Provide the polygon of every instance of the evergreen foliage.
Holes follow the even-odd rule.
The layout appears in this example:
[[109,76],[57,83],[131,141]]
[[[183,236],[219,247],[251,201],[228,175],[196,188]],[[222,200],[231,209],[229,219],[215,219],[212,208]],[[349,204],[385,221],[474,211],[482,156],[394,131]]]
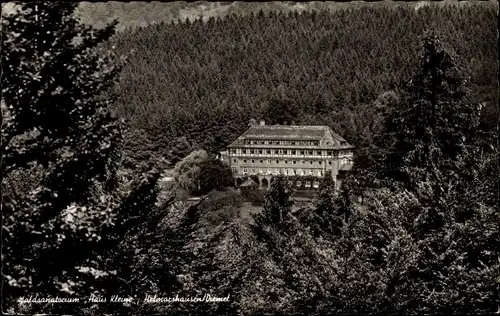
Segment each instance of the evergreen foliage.
[[263,211],[257,218],[256,221],[259,225],[266,224],[272,226],[280,226],[285,218],[291,211],[293,203],[294,202],[289,199],[293,192],[293,189],[289,180],[283,175],[279,175],[274,177],[269,190],[266,195],[264,202]]
[[[497,125],[498,110],[496,98],[497,80],[496,9],[494,5],[486,4],[481,6],[446,6],[430,5],[419,9],[396,7],[361,8],[344,10],[269,15],[263,12],[252,16],[231,16],[205,23],[199,21],[154,25],[141,29],[128,29],[114,39],[113,43],[121,53],[135,52],[122,73],[122,83],[114,90],[120,95],[115,111],[149,134],[159,136],[155,143],[161,155],[175,163],[195,149],[202,148],[210,152],[220,151],[243,132],[250,118],[263,119],[272,123],[289,123],[329,126],[363,151],[369,145],[375,133],[379,132],[385,108],[399,98],[399,86],[419,67],[418,40],[427,29],[442,33],[451,49],[460,53],[461,63],[467,77],[472,99],[484,103],[481,128],[489,131]],[[179,148],[177,153],[171,152],[172,148]]]
[[[122,62],[101,45],[113,35],[114,23],[100,31],[76,22],[72,16],[76,3],[20,3],[20,11],[5,18],[2,23],[3,40],[2,107],[2,264],[2,310],[9,313],[95,313],[96,308],[86,306],[84,298],[92,294],[113,293],[120,285],[117,279],[123,276],[119,258],[124,255],[112,250],[122,238],[125,227],[130,230],[138,211],[147,211],[156,194],[149,184],[155,184],[159,173],[146,174],[145,184],[141,184],[135,169],[131,172],[121,168],[123,150],[122,135],[125,127],[110,114],[109,107],[113,99],[111,94],[104,95],[117,78]],[[81,303],[63,304],[28,304],[16,302],[19,297],[78,297]],[[130,186],[129,177],[137,181]]]
[[322,180],[319,185],[316,200],[316,208],[319,213],[325,214],[333,211],[334,207],[334,203],[335,195],[334,197],[335,187],[335,182],[330,171],[325,173],[325,174]]
[[[453,58],[441,45],[440,41],[431,33],[424,41],[421,68],[405,88],[403,102],[388,115],[384,127],[371,150],[371,166],[358,169],[348,181],[347,187],[351,187],[355,197],[363,196],[362,202],[351,201],[356,216],[344,237],[347,245],[352,245],[347,259],[352,261],[353,279],[360,280],[360,270],[370,278],[364,281],[374,286],[372,295],[354,303],[359,308],[373,308],[385,313],[400,312],[409,309],[421,312],[441,312],[451,310],[458,312],[495,310],[498,296],[494,270],[498,269],[498,234],[492,233],[498,230],[498,215],[495,209],[498,205],[498,168],[493,161],[498,161],[498,150],[493,147],[495,136],[479,132],[480,107],[468,98]],[[347,195],[342,200],[354,198]],[[374,293],[385,293],[382,297]]]
[[[86,294],[93,291],[86,281],[85,270],[94,278],[109,274],[86,260],[100,239],[102,230],[113,224],[116,216],[111,207],[116,204],[117,170],[121,137],[120,125],[107,110],[112,99],[101,97],[113,82],[119,70],[111,51],[96,53],[96,48],[113,35],[114,23],[99,31],[78,23],[71,16],[76,4],[70,3],[22,3],[18,14],[5,17],[2,26],[3,37],[2,71],[2,180],[7,180],[12,173],[25,170],[44,170],[28,194],[2,196],[3,220],[2,260],[5,264],[2,271],[4,306],[10,311],[15,311],[12,300],[21,295],[66,295],[76,293]],[[90,267],[78,266],[86,262]],[[2,181],[2,187],[10,184]]]
[[[496,30],[490,26],[497,13],[488,6],[441,7],[429,6],[415,11],[403,8],[368,8],[298,14],[271,13],[221,19],[153,25],[142,30],[128,30],[102,46],[113,33],[113,24],[99,31],[82,25],[71,18],[75,3],[24,3],[20,14],[5,19],[2,98],[2,217],[3,305],[8,313],[141,314],[286,315],[367,314],[459,312],[490,313],[498,307],[498,229],[498,142],[488,115],[495,111]],[[327,124],[359,147],[353,172],[335,197],[332,175],[326,174],[318,190],[314,208],[298,210],[291,199],[294,178],[274,177],[260,213],[244,218],[248,206],[232,185],[231,171],[212,155],[248,127],[249,117],[281,124]],[[37,294],[55,296],[119,295],[136,299],[132,304],[16,305],[15,298]],[[177,163],[172,171],[176,185],[193,194],[204,195],[196,202],[179,200],[173,188],[160,193],[158,165]],[[192,303],[143,304],[144,293],[162,297],[231,296],[227,304]],[[105,46],[115,44],[120,52],[136,51],[120,74],[122,79],[113,92],[105,92],[115,81],[120,65]],[[416,39],[427,27],[444,33],[447,47],[432,33],[424,38],[419,59]],[[113,111],[131,121],[133,128],[125,128],[107,112],[115,93],[119,95]]]
[[310,228],[315,237],[319,237],[317,236],[331,237],[340,235],[343,224],[339,214],[339,209],[335,203],[336,197],[338,191],[335,186],[335,182],[333,179],[331,172],[326,172],[317,190],[318,190],[315,198],[314,209],[308,212],[304,210],[303,216],[301,218]]

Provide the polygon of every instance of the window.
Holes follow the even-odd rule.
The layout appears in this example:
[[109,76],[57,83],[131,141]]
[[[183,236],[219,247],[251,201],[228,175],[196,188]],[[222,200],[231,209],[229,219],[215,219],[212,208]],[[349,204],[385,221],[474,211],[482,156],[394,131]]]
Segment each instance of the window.
[[292,154],[295,155],[296,154],[296,150],[292,150]]
[[346,145],[346,142],[345,141],[341,141],[340,143],[342,146]]
[[265,144],[267,145],[268,144],[268,140],[265,140],[264,143]]
[[254,144],[254,141],[252,140],[251,139],[250,144]]
[[306,181],[305,183],[305,187],[308,188],[311,186],[311,182],[310,181]]
[[304,150],[301,150],[300,153],[302,155],[304,155]]
[[241,151],[245,154],[246,153],[246,149],[244,149]]
[[268,159],[267,162],[269,164],[272,162],[270,161],[272,160]]
[[291,163],[296,164],[296,161],[295,160]]
[[253,160],[251,160],[252,165],[254,163],[256,162]]
[[271,150],[268,149],[266,152],[267,154],[271,154]]
[[328,155],[332,155],[332,151],[330,149],[328,152]]
[[278,154],[279,152],[279,150],[275,150],[275,154]]
[[254,174],[256,173],[256,169],[254,168],[251,169],[253,175]]
[[322,170],[318,170],[318,176],[321,177],[323,176],[323,174]]
[[231,153],[236,154],[236,149],[231,149]]
[[297,175],[297,170],[295,169],[293,169],[293,174],[296,175]]
[[312,177],[314,174],[314,170],[311,169],[309,172],[309,173]]
[[259,154],[262,154],[262,149],[259,149]]
[[317,152],[318,155],[322,155],[322,153],[319,149]]
[[279,164],[279,160],[276,160],[276,164]]
[[237,173],[237,168],[236,167],[232,167],[232,171],[234,175],[235,174]]
[[329,165],[333,164],[332,163],[332,161],[329,161]]
[[303,184],[302,183],[300,180],[296,182],[297,187],[299,187]]
[[258,161],[262,164],[263,162],[263,160]]
[[233,159],[233,163],[236,163],[238,161],[235,159]]
[[263,174],[264,172],[264,168],[259,168],[259,174]]
[[247,168],[243,168],[243,173],[246,174],[248,172]]
[[254,149],[250,149],[250,153],[253,154],[254,154]]
[[321,165],[322,163],[322,161],[318,161],[318,164]]
[[286,164],[289,162],[286,160],[283,162]]
[[319,181],[314,181],[313,186],[314,188],[318,188],[319,186]]
[[302,160],[301,163],[304,164],[306,163],[305,160]]
[[295,141],[292,141],[291,144],[294,145],[295,145]]
[[243,160],[244,163],[248,162],[246,161],[248,160]]
[[309,151],[309,155],[313,155],[313,151],[311,151],[313,150]]
[[310,162],[311,166],[313,163],[312,159]]

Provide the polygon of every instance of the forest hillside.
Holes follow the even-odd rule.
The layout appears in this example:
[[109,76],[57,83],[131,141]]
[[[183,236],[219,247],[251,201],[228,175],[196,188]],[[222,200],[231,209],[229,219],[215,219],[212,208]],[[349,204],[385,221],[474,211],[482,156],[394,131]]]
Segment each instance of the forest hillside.
[[119,54],[128,56],[128,63],[121,72],[120,81],[114,91],[119,98],[114,108],[120,116],[127,118],[141,135],[141,146],[146,144],[144,151],[158,153],[167,159],[177,161],[195,149],[203,149],[213,152],[219,151],[246,129],[249,118],[265,119],[270,123],[327,124],[359,148],[368,145],[379,124],[380,109],[398,100],[400,88],[419,64],[419,41],[426,32],[433,31],[442,37],[449,51],[458,57],[460,68],[469,80],[467,84],[472,101],[484,103],[481,126],[486,129],[494,128],[498,117],[497,96],[497,17],[495,5],[486,4],[479,6],[447,6],[429,5],[416,10],[411,7],[351,8],[332,11],[310,12],[263,12],[242,16],[230,15],[222,19],[211,17],[205,22],[160,23],[143,28],[130,28],[111,39]]
[[[117,29],[122,30],[128,27],[143,27],[154,23],[191,20],[201,17],[206,20],[212,17],[225,17],[231,14],[244,15],[252,13],[256,14],[261,10],[267,13],[273,11],[286,13],[291,12],[306,12],[327,10],[331,11],[348,8],[373,7],[403,7],[417,10],[429,4],[429,1],[391,1],[385,0],[376,2],[368,1],[342,2],[330,1],[326,2],[318,1],[303,2],[289,1],[247,2],[242,1],[224,2],[211,2],[205,1],[187,2],[183,1],[163,2],[119,2],[113,1],[98,3],[81,2],[76,11],[76,15],[83,23],[90,24],[96,27],[102,27],[116,18],[119,22]],[[439,6],[455,5],[460,6],[473,6],[485,1],[466,1],[446,0],[438,2]],[[494,0],[489,2],[496,3]]]
[[[0,153],[2,193],[2,308],[9,314],[150,315],[419,315],[432,313],[489,314],[499,311],[499,159],[497,125],[497,12],[495,5],[423,6],[350,7],[333,11],[303,12],[266,11],[176,23],[160,23],[115,33],[116,23],[100,29],[74,20],[77,3],[56,1],[18,3],[20,12],[2,18],[2,83]],[[264,119],[270,124],[325,124],[357,146],[355,164],[338,189],[330,173],[325,173],[310,203],[299,205],[292,195],[297,188],[285,175],[276,175],[261,197],[256,189],[235,190],[231,169],[213,155],[245,130],[250,119]],[[216,303],[205,295],[225,299]],[[165,299],[151,303],[152,295]]]

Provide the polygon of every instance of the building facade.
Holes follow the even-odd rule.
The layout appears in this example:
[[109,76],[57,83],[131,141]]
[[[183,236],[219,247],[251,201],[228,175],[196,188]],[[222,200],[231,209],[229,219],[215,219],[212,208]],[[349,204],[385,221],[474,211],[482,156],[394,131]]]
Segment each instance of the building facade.
[[268,188],[274,176],[281,174],[294,178],[296,187],[307,188],[317,188],[321,179],[327,171],[330,171],[338,189],[346,173],[352,168],[353,160],[353,147],[344,139],[326,126],[273,125],[267,125],[262,120],[259,124],[251,125],[244,133],[228,146],[227,150],[221,153],[221,159],[230,166],[237,186],[241,185],[249,177],[255,180],[260,188]]

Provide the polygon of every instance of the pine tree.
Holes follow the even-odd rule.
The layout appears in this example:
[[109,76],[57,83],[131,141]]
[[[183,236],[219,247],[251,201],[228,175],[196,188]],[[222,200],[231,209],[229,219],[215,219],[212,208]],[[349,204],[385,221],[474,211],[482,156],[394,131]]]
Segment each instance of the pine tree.
[[[17,313],[12,301],[21,295],[60,295],[77,293],[84,294],[91,290],[88,285],[77,280],[79,274],[78,265],[86,260],[92,248],[101,238],[101,229],[112,225],[116,216],[112,206],[116,204],[117,171],[121,138],[120,125],[107,110],[112,98],[103,98],[102,94],[114,82],[119,69],[111,52],[104,52],[101,44],[113,35],[115,23],[97,31],[76,21],[72,16],[77,3],[57,2],[19,3],[19,12],[3,18],[2,89],[2,187],[13,172],[40,167],[43,171],[43,176],[30,193],[24,196],[2,196],[3,220],[3,291],[6,310]],[[96,278],[110,273],[87,267],[83,270],[89,272]]]
[[[357,170],[350,184],[357,196],[363,191],[365,197],[361,203],[351,200],[356,215],[345,241],[355,244],[349,258],[356,263],[353,269],[369,276],[368,282],[375,285],[377,292],[386,291],[385,299],[369,296],[364,300],[384,313],[400,311],[409,308],[422,312],[459,311],[492,312],[498,301],[494,272],[498,269],[498,249],[491,245],[498,245],[498,215],[495,209],[498,204],[498,168],[493,164],[498,158],[498,151],[492,148],[494,137],[479,140],[478,128],[480,108],[469,101],[454,60],[433,35],[425,39],[421,68],[406,87],[403,101],[387,118],[384,130],[378,137],[372,158],[373,165],[363,170]],[[354,279],[363,278],[358,274]],[[361,301],[355,304],[365,305]],[[343,198],[350,200],[350,195]]]
[[380,170],[379,175],[384,175],[409,187],[432,176],[433,170],[446,168],[448,173],[461,173],[469,168],[464,165],[459,165],[458,161],[472,151],[477,152],[479,148],[473,144],[478,139],[479,105],[469,102],[466,98],[467,92],[464,85],[464,81],[455,65],[455,58],[443,48],[438,38],[431,34],[425,38],[424,53],[422,57],[421,72],[410,80],[403,89],[404,96],[399,108],[395,109],[386,121],[385,131],[377,137],[376,144],[381,151],[382,159],[371,159],[375,161],[382,161],[382,165],[375,167]]
[[331,171],[327,171],[319,185],[316,199],[315,204],[317,210],[322,213],[325,213],[333,210],[333,204],[335,193],[335,182],[332,176]]
[[290,200],[292,192],[292,186],[288,179],[283,175],[277,175],[271,184],[270,188],[265,197],[263,212],[258,217],[257,223],[270,225],[271,226],[278,226],[291,211],[294,202]]
[[338,214],[338,209],[335,203],[336,193],[335,184],[331,172],[326,172],[319,186],[315,200],[315,209],[311,214],[312,218],[308,219],[308,223],[315,233],[318,236],[324,233],[331,235],[339,235],[342,222]]

